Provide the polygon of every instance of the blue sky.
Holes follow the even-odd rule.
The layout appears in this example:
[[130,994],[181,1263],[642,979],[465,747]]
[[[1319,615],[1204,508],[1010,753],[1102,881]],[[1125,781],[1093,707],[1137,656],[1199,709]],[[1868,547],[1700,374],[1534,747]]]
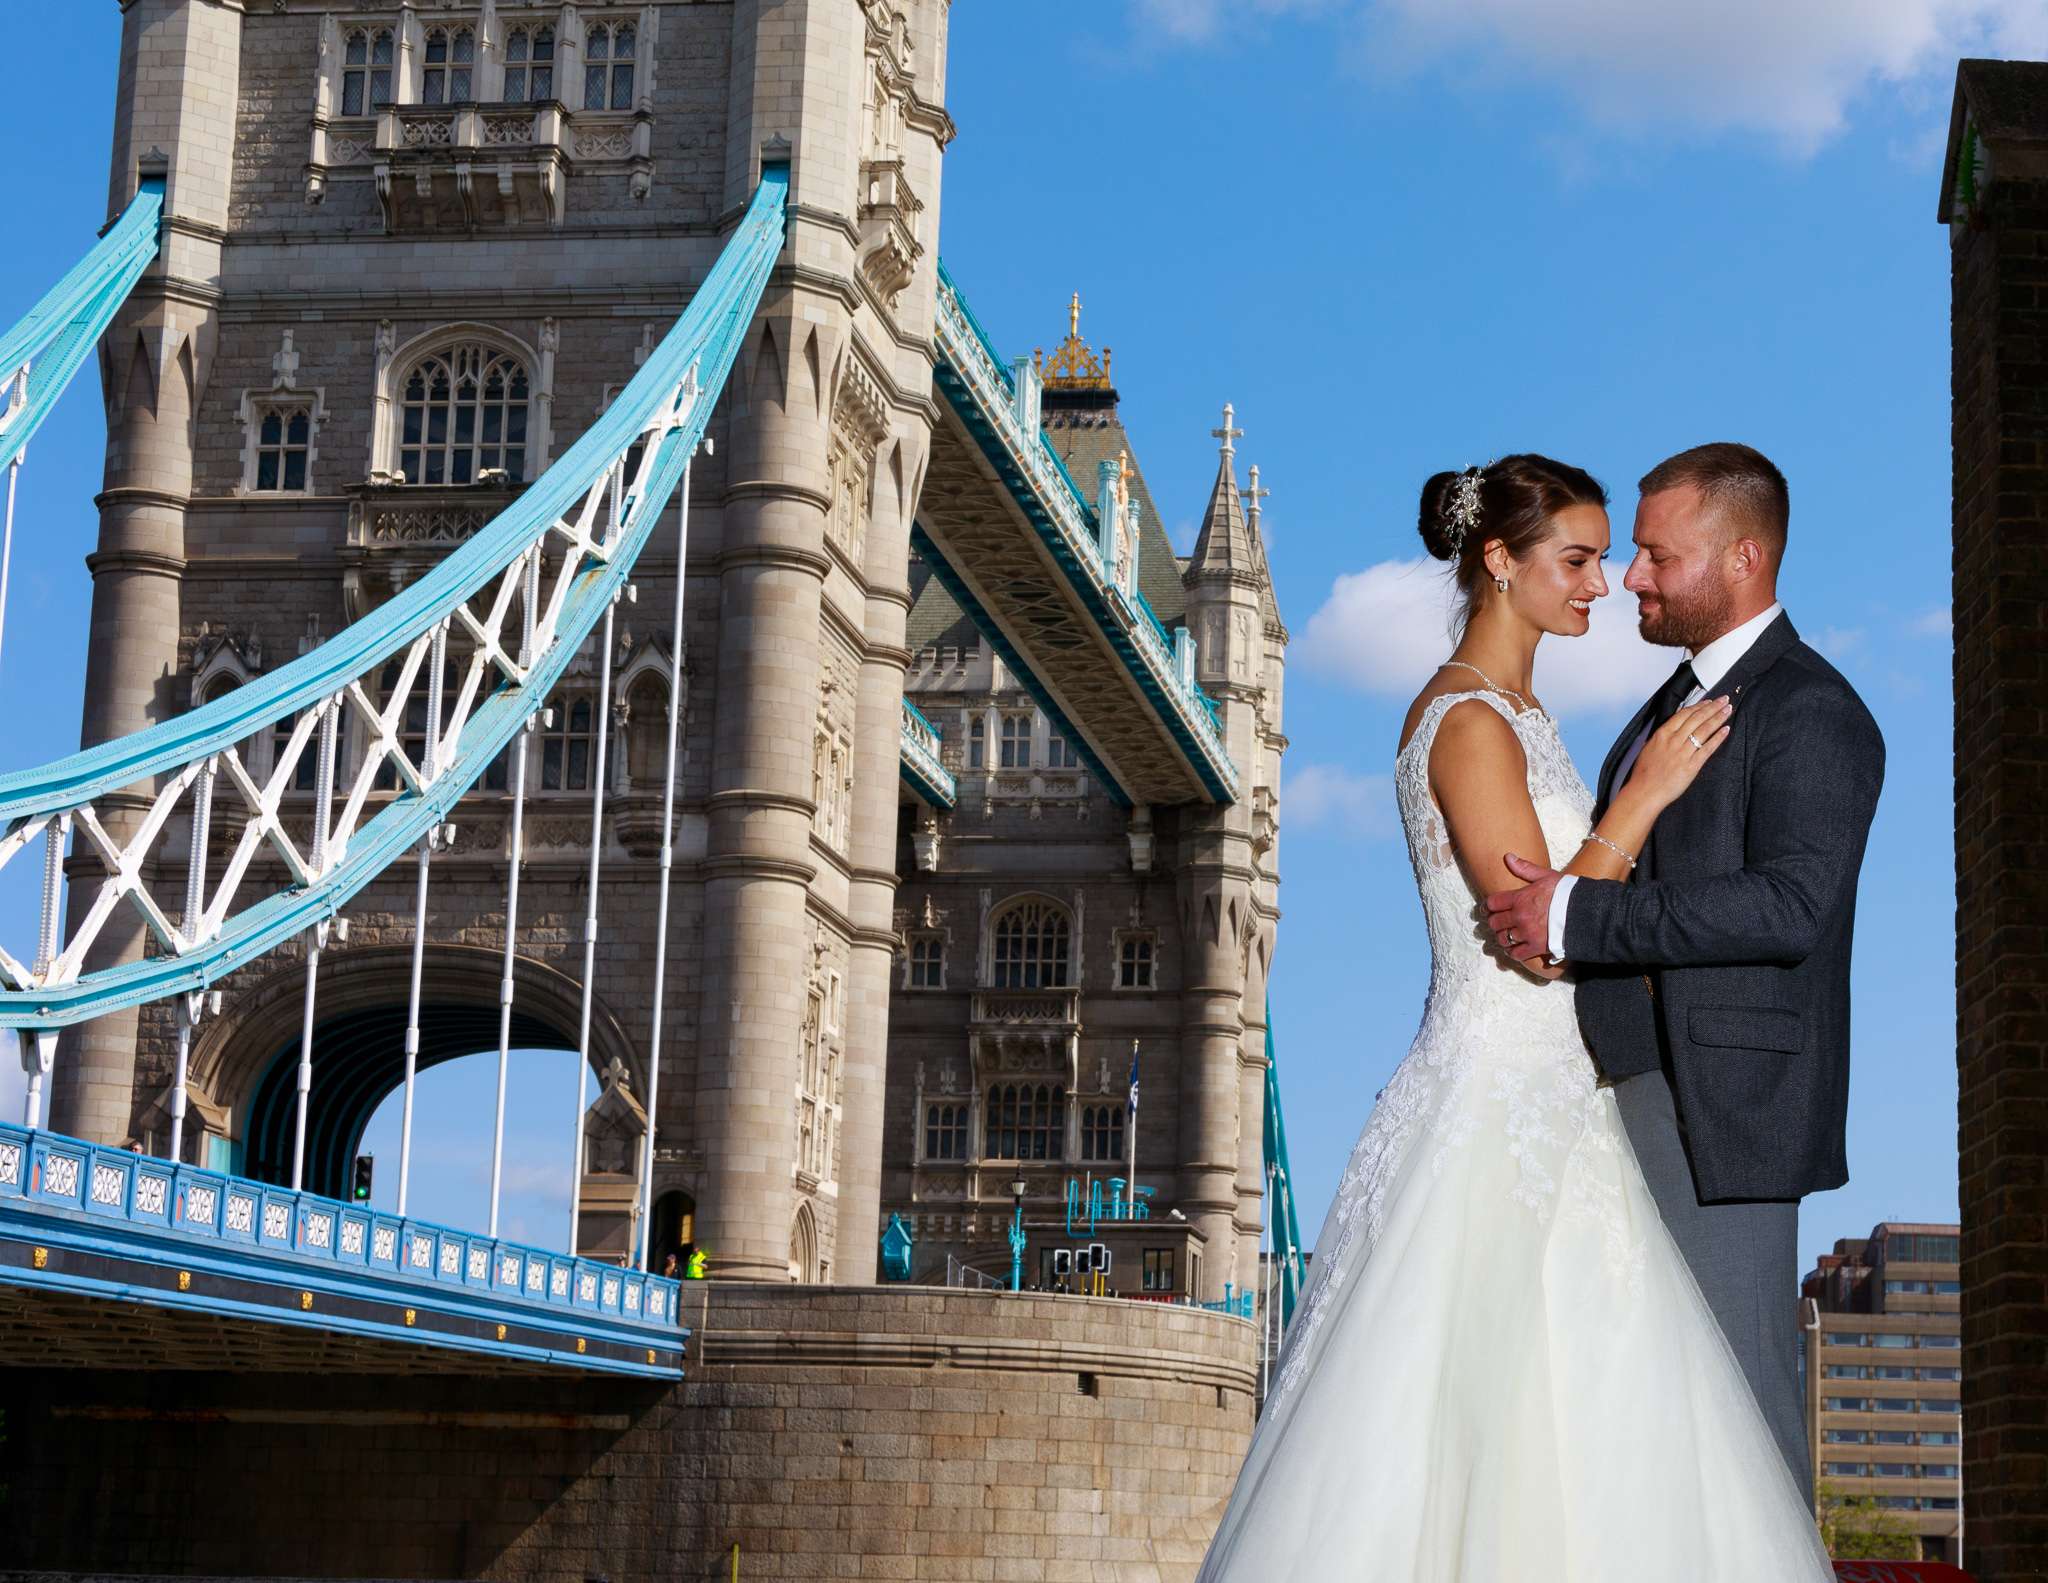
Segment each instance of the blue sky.
[[[1771,453],[1791,478],[1795,514],[1783,593],[1796,621],[1860,687],[1887,735],[1891,762],[1859,905],[1850,1186],[1804,1205],[1805,1258],[1883,1218],[1950,1219],[1956,1214],[1949,679],[1947,245],[1934,208],[1954,60],[1959,53],[2048,54],[2044,7],[1958,0],[1627,5],[1611,0],[1153,0],[955,8],[947,97],[961,135],[946,157],[941,250],[1005,353],[1056,344],[1076,289],[1086,336],[1112,346],[1125,417],[1170,530],[1186,545],[1216,466],[1212,430],[1227,399],[1245,431],[1238,460],[1261,465],[1279,602],[1290,629],[1281,934],[1273,1000],[1296,1176],[1311,1239],[1345,1155],[1419,1016],[1426,971],[1422,931],[1385,776],[1405,699],[1445,650],[1436,584],[1414,568],[1416,491],[1427,473],[1522,449],[1548,450],[1607,480],[1625,544],[1636,476],[1669,452],[1706,439],[1741,438]],[[0,682],[12,767],[75,747],[103,419],[88,375],[35,442],[24,475]],[[0,314],[17,314],[77,255],[102,220],[119,15],[98,4],[45,13],[46,50],[0,56],[0,137],[38,152],[14,177],[20,215],[0,262]],[[1539,655],[1537,682],[1587,765],[1669,664],[1631,639],[1620,594],[1575,651]],[[508,1231],[559,1239],[571,1068],[557,1055],[515,1065]],[[421,1114],[439,1144],[417,1179],[415,1208],[468,1224],[483,1219],[490,1078],[487,1059],[423,1083]],[[0,922],[23,935],[30,875],[0,872]],[[395,1103],[376,1138],[382,1200],[396,1186]]]

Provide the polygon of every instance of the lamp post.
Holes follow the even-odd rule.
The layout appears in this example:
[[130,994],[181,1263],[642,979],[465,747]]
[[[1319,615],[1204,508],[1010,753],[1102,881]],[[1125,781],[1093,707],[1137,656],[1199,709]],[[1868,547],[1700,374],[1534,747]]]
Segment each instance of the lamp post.
[[1022,1178],[1014,1179],[1010,1185],[1014,1202],[1013,1219],[1008,1232],[1012,1255],[1012,1273],[1011,1288],[1013,1292],[1021,1290],[1022,1257],[1026,1241],[1023,1223],[1023,1202],[1027,1184]]

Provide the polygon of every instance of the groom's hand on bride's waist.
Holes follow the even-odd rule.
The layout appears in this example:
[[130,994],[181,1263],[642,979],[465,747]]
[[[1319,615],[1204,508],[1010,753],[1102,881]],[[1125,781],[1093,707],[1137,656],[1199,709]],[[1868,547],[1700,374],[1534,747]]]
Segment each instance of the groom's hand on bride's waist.
[[1510,853],[1503,859],[1509,872],[1525,882],[1521,888],[1493,893],[1486,898],[1487,926],[1503,950],[1516,960],[1534,962],[1550,956],[1549,917],[1551,898],[1561,876],[1557,871]]

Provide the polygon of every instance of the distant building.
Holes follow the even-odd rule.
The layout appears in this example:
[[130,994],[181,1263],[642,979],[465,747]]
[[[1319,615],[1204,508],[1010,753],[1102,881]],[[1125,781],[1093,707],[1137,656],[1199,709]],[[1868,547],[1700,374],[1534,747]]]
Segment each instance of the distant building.
[[1960,1543],[1961,1388],[1959,1226],[1885,1222],[1863,1239],[1840,1239],[1802,1282],[1803,1358],[1809,1449],[1816,1480],[1844,1496],[1872,1496],[1920,1537],[1922,1559],[1957,1562]]

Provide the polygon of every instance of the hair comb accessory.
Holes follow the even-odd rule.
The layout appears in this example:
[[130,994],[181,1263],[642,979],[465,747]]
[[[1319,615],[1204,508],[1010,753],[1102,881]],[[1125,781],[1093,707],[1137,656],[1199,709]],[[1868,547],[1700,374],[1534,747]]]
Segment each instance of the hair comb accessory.
[[1484,468],[1475,466],[1462,472],[1452,486],[1445,513],[1446,524],[1445,537],[1455,556],[1461,555],[1468,535],[1480,522],[1480,489]]

